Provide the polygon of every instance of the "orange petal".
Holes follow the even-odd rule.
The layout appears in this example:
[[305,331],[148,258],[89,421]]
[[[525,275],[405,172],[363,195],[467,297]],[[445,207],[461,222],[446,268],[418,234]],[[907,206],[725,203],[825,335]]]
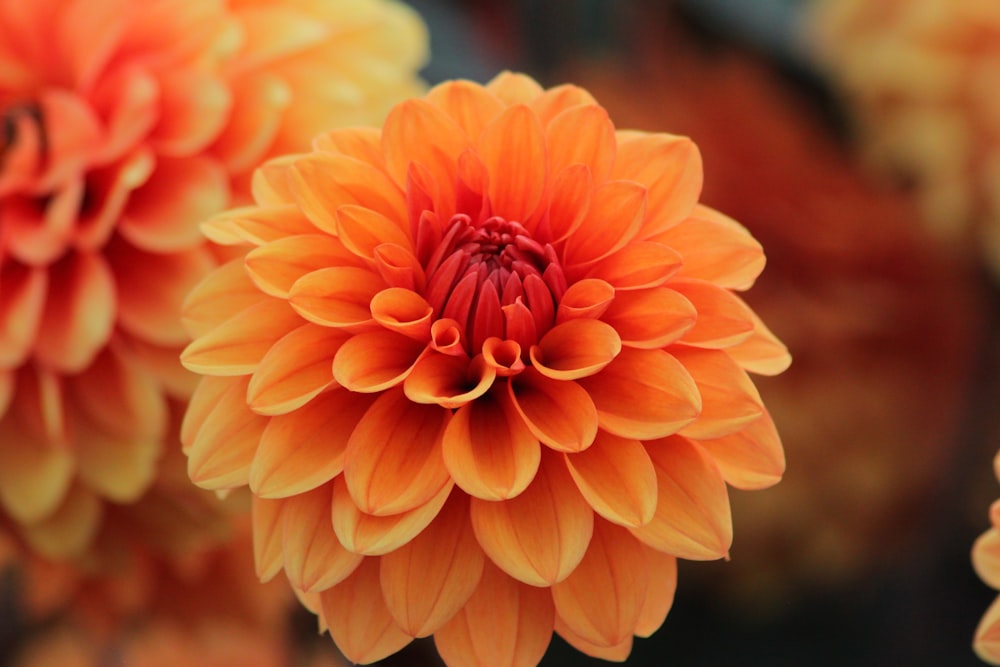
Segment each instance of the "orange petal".
[[441,454],[441,434],[451,412],[434,405],[419,405],[408,400],[400,389],[384,392],[363,416],[351,434],[346,450],[344,476],[353,499],[362,512],[382,516],[399,513],[414,509],[429,502],[451,480]]
[[343,205],[336,209],[337,236],[346,247],[359,257],[373,260],[376,247],[384,243],[391,243],[413,252],[413,245],[409,235],[403,231],[399,221],[395,221],[374,210],[356,205]]
[[658,630],[665,620],[673,604],[677,585],[677,559],[673,556],[645,546],[644,551],[647,561],[648,576],[646,597],[637,623],[634,631],[637,636],[648,637]]
[[321,133],[314,138],[312,143],[314,150],[323,152],[340,153],[363,161],[378,167],[385,166],[381,150],[381,129],[374,127],[347,127],[337,128]]
[[661,286],[647,289],[619,292],[602,318],[618,332],[623,345],[643,349],[659,349],[677,340],[694,326],[698,312],[689,300],[674,290]]
[[694,421],[701,411],[701,398],[694,380],[682,364],[669,354],[660,350],[642,350],[623,348],[620,354],[600,374],[579,381],[596,405],[600,427],[621,437],[645,440],[671,434]]
[[180,68],[167,70],[159,77],[161,110],[158,123],[152,133],[150,140],[159,153],[174,157],[192,155],[204,149],[219,133],[228,119],[232,103],[231,95],[225,82],[208,68]]
[[[211,150],[220,160],[230,173],[241,173],[251,170],[255,165],[263,160],[280,127],[283,114],[293,99],[293,92],[287,83],[278,76],[265,72],[257,72],[251,75],[237,77],[230,84],[233,100],[233,108],[228,122],[214,143]],[[245,62],[245,55],[241,55],[241,62]]]
[[974,637],[973,648],[978,657],[984,661],[993,664],[1000,662],[1000,598],[997,598],[990,606],[985,613],[977,627]]
[[412,290],[399,287],[389,287],[376,294],[372,299],[370,308],[373,319],[384,328],[407,336],[423,343],[431,339],[431,320],[433,309],[424,298]]
[[731,434],[759,418],[764,412],[762,401],[754,385],[745,372],[723,351],[678,347],[673,348],[673,355],[693,377],[702,401],[702,411],[696,420],[680,430],[680,434],[695,439],[716,438]]
[[546,377],[557,380],[573,380],[593,375],[599,372],[612,361],[621,350],[621,340],[616,330],[611,326],[599,320],[578,318],[567,321],[557,325],[546,333],[539,342],[530,348],[530,357],[533,367]]
[[780,374],[790,366],[792,359],[785,345],[768,329],[757,315],[751,311],[751,319],[754,325],[754,330],[750,337],[725,351],[743,368],[747,371],[768,376]]
[[235,258],[211,273],[195,287],[187,297],[182,307],[182,321],[187,331],[195,337],[205,335],[229,319],[253,305],[269,299],[250,280],[246,273],[242,258]]
[[700,198],[703,179],[702,160],[697,146],[688,138],[663,133],[619,132],[618,152],[611,178],[637,181],[649,189],[645,221],[641,238],[648,238],[673,226],[689,216]]
[[188,446],[188,472],[193,482],[203,488],[215,490],[233,488],[247,484],[249,470],[262,433],[268,420],[250,411],[245,402],[248,378],[238,378],[233,380],[207,415]]
[[117,503],[135,503],[149,487],[156,475],[157,464],[161,457],[163,445],[163,433],[158,432],[135,435],[128,437],[111,433],[102,428],[95,428],[88,420],[80,418],[75,421],[77,441],[78,475],[91,491]]
[[502,71],[486,84],[486,89],[508,105],[531,102],[544,93],[543,88],[530,77],[524,74],[507,71]]
[[321,592],[323,616],[328,624],[332,638],[345,657],[353,663],[368,664],[382,659],[398,651],[413,639],[396,625],[382,597],[379,578],[379,560],[374,558],[366,558],[351,576],[336,586]]
[[346,266],[334,266],[317,270],[303,276],[294,283],[289,291],[289,303],[303,318],[321,325],[341,328],[350,331],[358,331],[371,328],[372,322],[370,303],[374,295],[386,287],[380,276],[369,270]]
[[612,284],[617,291],[644,289],[662,285],[676,275],[684,260],[678,253],[665,244],[650,242],[632,242],[605,258],[590,269],[587,273],[588,278],[600,279]]
[[647,451],[656,469],[658,488],[658,500],[656,512],[652,521],[642,527],[629,529],[637,538],[654,549],[688,560],[712,560],[726,555],[732,543],[732,522],[726,486],[717,468],[708,456],[691,443],[680,437],[671,437],[646,443]]
[[74,474],[74,465],[71,452],[63,447],[55,447],[35,439],[16,428],[10,419],[0,420],[0,441],[6,444],[0,448],[0,502],[7,513],[17,521],[23,523],[37,522],[52,514],[58,508],[68,491]]
[[218,403],[220,398],[232,387],[233,379],[224,377],[202,376],[199,380],[191,397],[181,425],[180,436],[182,444],[182,452],[187,454],[191,444],[204,424],[206,420]]
[[548,241],[553,244],[563,241],[577,232],[587,215],[593,195],[593,176],[589,167],[582,164],[575,164],[555,173],[552,184],[548,212]]
[[73,253],[49,269],[48,291],[41,323],[35,343],[35,356],[43,365],[60,372],[71,373],[81,371],[108,341],[114,324],[117,302],[113,276],[106,262],[101,256],[83,253]]
[[573,84],[563,84],[545,90],[532,101],[531,105],[546,127],[563,111],[581,105],[596,105],[597,103],[593,96],[586,90]]
[[445,82],[431,89],[423,99],[442,110],[460,126],[470,140],[476,141],[487,124],[502,112],[505,106],[501,100],[482,86],[468,81],[457,80]]
[[255,370],[248,386],[247,402],[256,413],[268,415],[284,414],[300,407],[325,389],[335,384],[332,369],[333,359],[337,351],[349,335],[339,331],[308,323],[291,331],[274,343],[261,359]]
[[477,399],[487,392],[493,384],[497,374],[495,368],[487,364],[482,355],[470,361],[462,357],[437,353],[430,353],[422,357],[414,366],[412,371],[404,380],[404,392],[411,401],[423,404],[435,404],[448,409],[459,408]]
[[753,334],[754,326],[752,312],[746,304],[731,292],[706,282],[681,280],[673,280],[669,286],[678,292],[694,305],[698,315],[695,325],[686,332],[682,342],[689,345],[705,348],[719,349],[734,346],[746,340]]
[[974,543],[971,554],[973,567],[980,579],[995,590],[1000,586],[1000,532],[995,528],[991,528],[979,536]]
[[624,529],[602,520],[596,520],[594,527],[593,537],[582,561],[566,579],[551,586],[557,615],[571,631],[587,642],[606,647],[619,645],[633,634],[645,600],[648,576],[646,559],[641,544]]
[[293,204],[283,204],[268,206],[250,206],[233,208],[217,214],[201,224],[201,231],[209,240],[222,245],[237,245],[248,243],[259,246],[290,236],[316,234],[318,230],[312,223],[308,221],[297,206]]
[[332,528],[331,519],[331,485],[327,484],[308,492],[293,496],[285,500],[281,513],[284,568],[291,584],[306,593],[323,591],[343,581],[362,563],[363,556],[346,550],[340,543]]
[[252,494],[251,499],[252,532],[255,573],[261,582],[268,582],[281,571],[283,566],[282,525],[281,513],[284,506],[284,500],[267,500]]
[[290,331],[299,328],[303,321],[283,300],[269,299],[253,305],[224,322],[208,333],[198,338],[183,351],[181,359],[185,367],[195,372],[207,375],[240,375],[252,373],[271,347]]
[[748,289],[765,266],[765,258],[761,246],[741,224],[709,208],[699,205],[691,216],[658,235],[655,240],[671,247],[684,258],[684,264],[679,273],[680,277],[700,279],[722,287],[740,290]]
[[267,294],[281,298],[288,298],[293,287],[300,278],[330,267],[353,267],[349,270],[358,271],[365,269],[363,262],[347,250],[339,240],[325,234],[310,233],[283,237],[265,244],[249,252],[245,258],[246,272],[260,290]]
[[333,374],[339,384],[352,391],[370,393],[383,391],[396,386],[404,381],[427,351],[427,346],[406,336],[390,331],[381,330],[355,335],[344,343],[338,351],[333,362]]
[[16,263],[8,263],[0,268],[0,280],[4,286],[4,298],[0,302],[0,368],[15,368],[21,365],[28,354],[35,339],[44,309],[48,275],[46,270],[28,268]]
[[577,233],[567,239],[563,255],[567,265],[587,265],[606,257],[626,246],[637,234],[644,218],[646,205],[646,189],[641,185],[631,181],[616,180],[607,182],[595,188],[587,213]]
[[435,646],[446,664],[474,667],[533,667],[540,662],[550,642],[554,620],[554,611],[549,591],[524,585],[511,579],[487,561],[479,585],[465,607],[434,635]]
[[717,438],[697,440],[696,444],[709,454],[719,468],[725,480],[731,485],[739,489],[750,490],[767,488],[780,481],[785,469],[785,457],[779,437],[773,421],[766,410],[759,418],[735,433]]
[[296,411],[270,419],[261,436],[260,443],[250,468],[248,480],[251,491],[258,496],[266,498],[286,497],[307,491],[325,483],[342,472],[348,437],[358,421],[372,402],[370,396],[339,390],[323,393]]
[[337,476],[333,482],[333,496],[332,515],[333,527],[341,543],[351,551],[371,556],[382,555],[402,547],[427,527],[444,505],[454,486],[450,481],[427,503],[410,511],[387,516],[376,516],[361,512],[352,499],[343,476]]
[[410,636],[420,637],[430,635],[452,618],[466,603],[479,583],[485,559],[472,531],[469,521],[468,498],[457,493],[428,527],[409,543],[381,557],[380,578],[384,600],[397,625]]
[[520,343],[514,340],[503,340],[497,337],[489,337],[484,342],[482,348],[482,356],[486,363],[496,371],[497,376],[508,377],[522,372],[526,367],[522,358]]
[[616,295],[614,287],[605,281],[596,279],[583,279],[570,285],[560,301],[557,312],[557,322],[561,323],[578,318],[600,318],[607,310]]
[[456,484],[470,495],[486,500],[501,500],[515,497],[523,491],[534,478],[540,462],[540,444],[516,411],[506,390],[502,387],[497,387],[480,398],[460,408],[448,423],[443,436],[442,451],[445,464]]
[[629,636],[619,644],[610,647],[597,645],[584,639],[569,628],[557,614],[554,626],[555,630],[566,642],[579,651],[591,657],[613,662],[625,662],[631,653],[633,642],[633,636]]
[[533,434],[548,446],[558,451],[581,452],[591,445],[598,429],[598,414],[590,395],[577,382],[554,380],[546,377],[533,368],[529,368],[508,381],[509,391],[515,407]]
[[627,526],[636,527],[649,522],[654,515],[657,499],[656,472],[644,447],[638,441],[621,438],[600,430],[593,445],[584,452],[564,455],[569,472],[581,493],[594,510],[609,521]]
[[401,246],[390,244],[381,244],[374,249],[374,260],[376,269],[389,287],[399,287],[423,293],[426,283],[426,277],[422,267],[412,252]]
[[526,223],[541,203],[547,180],[547,161],[544,133],[536,115],[525,105],[516,105],[508,108],[485,128],[478,142],[478,152],[491,177],[488,184],[488,194],[493,213],[509,220]]
[[600,184],[607,180],[610,175],[615,158],[617,144],[614,127],[607,113],[602,107],[595,105],[579,105],[564,110],[554,117],[546,129],[550,171],[554,174],[571,165],[582,164],[589,166],[595,183]]
[[576,488],[560,457],[553,453],[544,457],[532,483],[517,497],[499,502],[472,499],[471,519],[478,541],[493,562],[514,578],[533,586],[549,586],[566,578],[580,562],[590,540],[594,523],[593,512]]
[[238,65],[246,70],[254,70],[297,55],[320,44],[332,34],[331,26],[324,25],[319,16],[297,11],[292,7],[242,5],[234,13],[244,37],[244,47],[240,54]]
[[430,180],[445,190],[440,195],[449,200],[454,200],[455,165],[458,155],[471,146],[471,142],[460,126],[443,111],[429,102],[418,99],[410,99],[396,106],[387,116],[382,131],[382,147],[388,172],[398,185],[405,186],[411,163],[418,163],[429,170]]
[[56,560],[82,557],[95,536],[101,523],[103,505],[93,493],[81,485],[77,484],[73,486],[57,510],[41,521],[24,527],[23,535],[30,548],[45,558]]

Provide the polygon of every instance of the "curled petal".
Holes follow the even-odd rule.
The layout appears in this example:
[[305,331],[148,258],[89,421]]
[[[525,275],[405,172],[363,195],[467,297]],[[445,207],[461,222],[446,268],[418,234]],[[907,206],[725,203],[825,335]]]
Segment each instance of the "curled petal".
[[284,500],[270,500],[251,495],[251,510],[252,532],[255,573],[261,582],[269,581],[280,572],[283,566],[282,529],[283,524],[281,514],[284,504]]
[[647,451],[656,469],[659,499],[653,520],[638,528],[629,529],[642,542],[659,551],[690,560],[710,560],[726,556],[732,542],[732,522],[726,486],[719,471],[709,457],[695,446],[683,438],[672,437],[646,443]]
[[696,420],[680,430],[680,434],[695,439],[716,438],[731,434],[759,418],[764,412],[762,401],[754,385],[747,375],[724,351],[677,347],[674,351],[674,356],[693,377],[702,401],[702,411]]
[[547,177],[547,159],[544,133],[537,117],[526,105],[514,105],[492,120],[479,137],[478,152],[489,174],[496,175],[488,182],[488,195],[495,214],[524,223],[528,222],[542,201]]
[[348,578],[339,584],[320,593],[323,614],[334,642],[347,659],[354,663],[367,664],[380,660],[400,650],[412,640],[394,621],[382,597],[379,576],[379,559],[366,558]]
[[695,420],[702,410],[701,399],[697,385],[683,365],[663,350],[640,350],[627,347],[599,374],[579,381],[596,405],[600,427],[622,437],[643,440],[660,437],[674,433]]
[[355,205],[343,205],[336,210],[337,228],[337,235],[344,245],[360,258],[373,259],[377,247],[384,243],[400,246],[412,252],[412,243],[408,234],[404,232],[397,222],[374,210]]
[[357,270],[364,269],[364,263],[348,251],[338,239],[325,234],[309,233],[286,236],[269,242],[250,251],[245,258],[246,273],[262,292],[287,300],[293,287],[300,278],[329,267],[350,267]]
[[333,374],[339,384],[353,391],[368,393],[383,391],[398,385],[404,381],[427,351],[427,347],[421,343],[398,333],[383,330],[355,335],[344,343],[337,352],[333,362]]
[[503,340],[497,337],[490,337],[485,340],[482,347],[482,355],[486,363],[495,370],[497,376],[506,377],[518,374],[526,368],[522,357],[520,344],[514,340]]
[[364,330],[372,321],[369,302],[385,285],[380,276],[369,270],[346,266],[335,266],[317,270],[303,276],[294,283],[289,291],[289,303],[305,319],[321,325],[341,328],[350,331]]
[[445,464],[453,480],[466,493],[485,500],[502,500],[512,498],[521,493],[534,478],[539,466],[541,451],[540,444],[516,411],[505,388],[496,387],[482,397],[462,407],[455,413],[445,429],[442,444],[442,452]]
[[344,476],[354,502],[365,513],[383,516],[409,511],[427,503],[451,480],[441,454],[441,436],[450,412],[435,405],[421,405],[410,402],[400,389],[383,393],[363,416],[351,434],[345,455]]
[[634,631],[637,636],[648,637],[658,630],[665,620],[673,604],[677,585],[677,558],[645,546],[644,551],[646,557],[648,574],[645,600],[637,623]]
[[286,497],[305,492],[324,484],[342,472],[349,434],[372,402],[371,396],[343,391],[331,391],[325,393],[293,412],[270,419],[261,436],[260,443],[250,468],[248,480],[251,491],[257,496],[265,498]]
[[465,604],[474,592],[480,580],[485,560],[484,555],[476,540],[469,523],[468,498],[457,494],[442,510],[431,524],[411,541],[381,558],[380,579],[384,600],[397,625],[407,634],[417,637],[430,635],[452,618]]
[[479,398],[489,390],[496,377],[496,370],[486,363],[482,355],[477,356],[471,362],[461,357],[441,354],[427,354],[416,363],[404,382],[404,392],[409,399],[417,403],[428,404],[436,404],[449,409],[459,408]]
[[708,453],[718,466],[726,482],[738,489],[752,490],[770,487],[780,481],[785,469],[785,457],[779,437],[773,421],[766,410],[760,417],[748,425],[732,434],[715,438],[698,440],[696,444]]
[[343,476],[337,476],[333,482],[332,520],[334,529],[341,543],[351,551],[371,556],[387,554],[405,545],[428,526],[444,505],[454,486],[450,481],[428,503],[409,511],[386,516],[379,516],[363,513],[353,501]]
[[308,492],[293,496],[285,500],[281,513],[284,568],[291,584],[306,593],[322,591],[343,581],[361,564],[364,556],[346,550],[340,543],[331,526],[331,485],[327,484]]
[[529,368],[508,381],[509,391],[514,405],[531,432],[545,444],[555,450],[572,452],[581,451],[590,446],[596,436],[598,425],[598,413],[590,396],[577,382],[550,379],[533,368]]
[[681,338],[693,327],[699,314],[694,305],[681,294],[663,286],[648,289],[619,292],[602,319],[614,328],[620,336],[623,345],[643,349],[660,349]]
[[572,380],[594,375],[608,365],[621,350],[621,339],[613,327],[599,320],[578,318],[560,324],[548,331],[536,345],[531,347],[530,356],[534,368],[547,377],[558,380]]
[[391,287],[399,287],[418,292],[423,292],[426,282],[426,278],[423,268],[412,252],[405,247],[389,243],[384,243],[375,247],[373,252],[375,267],[387,285]]
[[661,243],[645,242],[633,242],[607,257],[592,267],[587,273],[588,278],[604,280],[614,286],[615,290],[622,291],[644,289],[663,285],[676,275],[684,260],[676,251]]
[[594,510],[609,521],[626,526],[636,527],[649,522],[654,515],[657,502],[657,482],[655,469],[644,447],[638,441],[621,438],[600,430],[593,445],[583,452],[564,455],[569,472],[581,493]]
[[443,318],[435,321],[431,327],[431,347],[435,350],[442,353],[457,356],[466,356],[463,344],[463,328],[455,320],[447,318]]
[[525,585],[510,578],[487,561],[475,592],[464,607],[434,635],[435,646],[447,664],[480,667],[534,667],[542,658],[550,642],[554,623],[554,611],[551,597],[547,590]]
[[593,512],[576,488],[560,457],[550,453],[543,460],[531,484],[518,497],[498,502],[472,499],[471,519],[478,541],[492,561],[509,575],[529,585],[545,587],[564,579],[578,566],[590,541],[594,523]]
[[557,312],[557,322],[562,323],[573,319],[582,318],[598,319],[606,312],[616,295],[614,287],[606,281],[598,279],[583,279],[569,286],[567,290],[560,301]]
[[423,297],[409,289],[397,287],[390,287],[379,292],[372,299],[370,306],[373,319],[384,328],[407,336],[421,342],[427,342],[431,336],[431,320],[433,309]]
[[748,339],[754,331],[754,324],[751,310],[745,303],[731,292],[706,282],[676,280],[671,282],[671,287],[685,297],[697,310],[698,316],[694,326],[685,333],[683,340],[684,344],[705,348],[719,349],[731,347]]

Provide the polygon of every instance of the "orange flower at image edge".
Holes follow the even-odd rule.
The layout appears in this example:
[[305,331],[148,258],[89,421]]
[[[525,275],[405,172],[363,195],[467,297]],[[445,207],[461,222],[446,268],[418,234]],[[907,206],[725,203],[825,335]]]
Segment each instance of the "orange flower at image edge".
[[313,153],[274,160],[255,172],[253,205],[210,219],[202,229],[216,243],[253,247],[209,276],[187,298],[184,320],[195,339],[181,357],[187,367],[203,375],[182,427],[191,478],[206,489],[251,488],[257,573],[266,580],[283,571],[349,660],[368,664],[430,634],[448,665],[532,665],[541,659],[554,631],[586,654],[620,661],[630,653],[633,635],[648,636],[661,625],[672,603],[677,558],[714,559],[727,555],[733,536],[726,483],[745,490],[766,487],[780,479],[785,459],[773,424],[746,372],[778,374],[790,363],[786,349],[732,290],[748,289],[765,264],[761,247],[738,223],[698,203],[702,180],[700,156],[690,139],[617,130],[588,92],[570,85],[545,90],[525,75],[502,74],[486,86],[450,81],[392,109],[382,129],[336,129],[315,139]]
[[[996,500],[991,507],[989,514],[991,527],[975,541],[972,551],[972,562],[975,570],[984,583],[994,589],[1000,591],[1000,500]],[[998,597],[984,614],[974,635],[973,647],[977,655],[983,660],[994,665],[1000,665],[1000,597]],[[1000,480],[1000,452],[994,459],[994,469],[996,476]]]

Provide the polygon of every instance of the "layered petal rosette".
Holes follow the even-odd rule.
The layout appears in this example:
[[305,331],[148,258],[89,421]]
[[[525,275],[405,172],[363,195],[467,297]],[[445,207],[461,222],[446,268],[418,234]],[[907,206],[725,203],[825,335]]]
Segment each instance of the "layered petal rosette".
[[186,402],[195,381],[175,360],[188,338],[179,320],[182,297],[218,262],[197,228],[200,220],[248,197],[249,172],[264,157],[307,147],[306,137],[337,122],[379,122],[391,104],[420,87],[413,73],[426,55],[423,26],[411,11],[385,0],[259,0],[0,0],[0,510],[41,553],[59,557],[79,553],[97,530],[104,501],[131,503],[151,484],[164,445],[171,401]]
[[785,465],[778,436],[746,371],[774,374],[789,364],[788,352],[738,296],[764,268],[762,248],[738,223],[698,203],[703,174],[697,148],[686,137],[616,130],[603,108],[584,90],[568,85],[545,90],[526,76],[504,73],[486,86],[450,81],[393,108],[382,128],[333,130],[316,138],[313,152],[274,160],[255,172],[255,204],[216,216],[202,227],[212,241],[248,249],[195,287],[185,304],[185,321],[195,338],[182,355],[184,365],[202,375],[181,432],[192,480],[207,489],[251,488],[257,573],[268,580],[282,570],[349,660],[366,664],[393,653],[416,637],[432,635],[449,665],[532,665],[542,657],[554,630],[587,654],[614,659],[627,657],[634,635],[647,636],[660,626],[673,600],[677,558],[714,559],[727,555],[733,534],[726,485],[758,489],[778,481]]

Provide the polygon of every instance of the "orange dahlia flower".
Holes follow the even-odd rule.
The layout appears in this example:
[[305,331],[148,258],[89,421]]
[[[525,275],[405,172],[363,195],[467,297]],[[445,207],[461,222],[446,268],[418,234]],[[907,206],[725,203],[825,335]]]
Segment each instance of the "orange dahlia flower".
[[98,528],[104,499],[125,504],[138,498],[153,479],[167,429],[169,399],[186,400],[195,382],[175,361],[188,338],[179,321],[182,296],[217,263],[197,227],[203,218],[249,196],[246,176],[263,157],[307,147],[306,137],[336,122],[379,121],[391,103],[420,87],[413,73],[423,60],[426,47],[422,24],[410,11],[389,1],[273,0],[0,0],[0,515],[10,516],[39,551],[54,557],[79,552]]
[[712,559],[726,556],[733,536],[726,484],[757,489],[778,481],[785,465],[778,436],[746,371],[777,374],[790,363],[785,348],[733,291],[749,288],[765,263],[761,248],[738,223],[698,203],[703,174],[697,148],[685,137],[618,130],[587,91],[567,85],[545,90],[528,77],[507,73],[486,85],[450,81],[393,108],[381,129],[338,129],[317,137],[313,153],[272,160],[254,175],[256,206],[233,210],[208,221],[203,230],[218,243],[251,244],[250,251],[215,271],[188,296],[184,318],[195,338],[181,356],[185,366],[204,375],[187,412],[181,435],[192,480],[207,489],[251,488],[258,575],[267,580],[282,569],[350,661],[370,663],[430,634],[448,665],[534,665],[544,653],[553,630],[587,654],[623,660],[635,635],[648,636],[663,622],[673,598],[677,558]]

